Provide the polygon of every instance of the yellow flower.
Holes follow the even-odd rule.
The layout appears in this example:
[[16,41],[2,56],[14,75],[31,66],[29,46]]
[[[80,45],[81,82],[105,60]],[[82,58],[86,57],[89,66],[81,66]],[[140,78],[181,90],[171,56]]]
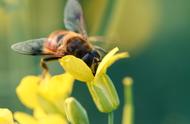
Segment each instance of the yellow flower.
[[116,61],[120,59],[125,58],[129,56],[127,52],[115,54],[117,53],[119,49],[117,47],[113,49],[106,55],[105,56],[100,63],[97,69],[95,76],[93,74],[91,70],[85,62],[84,63],[81,59],[74,57],[76,56],[68,55],[66,56],[61,58],[59,61],[64,70],[74,76],[74,78],[84,82],[87,82],[88,88],[95,103],[98,109],[102,112],[110,112],[117,108],[119,104],[119,99],[115,88],[111,80],[107,74],[106,73],[107,70],[109,66],[110,66]]
[[14,124],[13,119],[13,117],[11,111],[10,111],[7,109],[5,109],[1,108],[0,111],[0,124]]
[[64,114],[63,106],[64,102],[64,101],[71,93],[73,85],[74,80],[72,76],[70,74],[66,73],[64,74],[62,74],[51,77],[49,74],[47,74],[43,77],[35,76],[28,76],[23,79],[19,85],[16,90],[17,95],[23,104],[29,108],[33,109],[33,110],[41,108],[48,112],[58,112]]
[[61,65],[64,69],[65,71],[70,73],[70,74],[74,76],[74,78],[80,80],[80,81],[89,82],[93,80],[96,77],[104,73],[106,73],[108,67],[110,66],[116,61],[120,59],[128,57],[130,55],[126,52],[125,52],[117,54],[115,53],[119,50],[116,46],[116,48],[112,49],[102,60],[97,69],[95,76],[93,76],[93,74],[91,70],[85,62],[84,63],[81,59],[74,57],[76,56],[69,55],[62,57],[59,61]]
[[60,101],[63,100],[71,94],[73,86],[74,79],[70,74],[66,73],[64,74],[53,76],[52,79],[51,77],[47,83],[41,83],[40,87],[39,88],[39,92],[43,97],[52,102]]
[[73,76],[67,73],[63,74],[54,76],[44,83],[41,83],[40,87],[39,85],[39,96],[40,102],[43,106],[46,109],[50,110],[49,106],[52,106],[48,104],[45,105],[44,102],[46,103],[46,101],[51,104],[53,105],[56,110],[52,110],[55,111],[57,111],[61,113],[64,113],[64,100],[68,97],[69,97],[72,91],[74,80]]

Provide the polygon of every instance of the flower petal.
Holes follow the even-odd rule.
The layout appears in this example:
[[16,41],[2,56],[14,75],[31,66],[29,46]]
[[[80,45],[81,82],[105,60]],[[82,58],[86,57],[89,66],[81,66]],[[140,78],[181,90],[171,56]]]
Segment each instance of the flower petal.
[[17,112],[14,114],[14,118],[20,123],[18,124],[38,124],[37,120],[33,117],[25,113],[21,112]]
[[118,60],[121,59],[128,57],[129,57],[129,54],[126,52],[122,52],[124,53],[119,53],[115,55],[114,55],[111,57],[110,58],[108,62],[107,62],[102,70],[104,72],[106,72],[108,67],[110,66]]
[[33,116],[37,119],[43,118],[47,115],[45,111],[41,108],[35,108],[33,111]]
[[68,73],[64,73],[66,74],[57,75],[52,77],[48,82],[49,83],[43,84],[41,85],[39,89],[39,91],[43,97],[49,100],[50,101],[55,102],[63,99],[63,100],[71,94],[73,86],[74,78]]
[[98,67],[96,73],[96,77],[97,75],[101,75],[101,74],[106,72],[108,67],[110,66],[116,61],[120,59],[128,57],[129,55],[127,52],[121,53],[114,55],[114,54],[119,50],[117,46],[116,48],[112,49],[102,60]]
[[66,119],[61,116],[62,115],[54,114],[50,114],[45,117],[40,119],[39,120],[39,124],[68,124]]
[[74,78],[79,80],[81,81],[88,82],[92,80],[93,80],[94,77],[91,70],[87,65],[87,64],[80,59],[75,57],[76,56],[68,55],[63,57],[59,60],[59,61],[61,65],[64,69],[67,72],[74,76]]
[[102,71],[104,67],[113,55],[118,51],[119,51],[119,48],[117,47],[113,49],[109,52],[109,53],[105,55],[98,67],[96,72],[96,76],[97,75]]
[[0,109],[0,124],[14,124],[13,119],[13,117],[11,111],[7,109]]
[[16,89],[16,91],[17,95],[23,104],[28,107],[32,109],[39,106],[38,100],[37,99],[37,95],[38,85],[41,79],[39,78],[41,77],[33,76],[27,76],[23,78],[21,82]]

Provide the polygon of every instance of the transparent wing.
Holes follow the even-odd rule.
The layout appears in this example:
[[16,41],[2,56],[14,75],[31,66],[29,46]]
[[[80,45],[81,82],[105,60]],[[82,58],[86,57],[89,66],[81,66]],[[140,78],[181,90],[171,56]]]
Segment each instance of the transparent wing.
[[87,38],[88,40],[89,41],[93,43],[94,42],[104,42],[105,41],[105,37],[101,36],[91,36]]
[[81,7],[78,1],[76,0],[68,0],[65,7],[64,14],[64,21],[65,27],[69,30],[80,33],[85,37],[87,37],[87,33],[85,29],[85,25],[83,16],[83,12]]
[[14,44],[11,46],[12,50],[13,50],[21,54],[30,55],[47,55],[47,53],[44,53],[43,49],[43,45],[46,40],[47,42],[47,38],[42,38],[38,39],[35,39],[22,42],[21,42]]

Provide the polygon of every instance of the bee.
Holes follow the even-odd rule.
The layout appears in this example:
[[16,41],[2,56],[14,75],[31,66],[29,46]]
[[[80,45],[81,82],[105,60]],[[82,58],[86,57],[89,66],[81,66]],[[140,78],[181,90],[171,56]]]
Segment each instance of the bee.
[[97,41],[101,38],[99,37],[88,37],[87,33],[85,29],[85,25],[84,21],[82,8],[77,0],[68,0],[65,7],[64,12],[64,22],[65,28],[68,30],[62,30],[56,31],[52,33],[46,38],[35,39],[17,43],[12,45],[11,48],[15,51],[21,54],[30,55],[43,55],[43,62],[45,62],[58,59],[66,55],[73,55],[78,58],[82,59],[91,69],[94,75],[96,71],[98,65],[101,61],[103,57],[106,53],[105,50],[100,47],[93,45],[90,43],[90,39]]

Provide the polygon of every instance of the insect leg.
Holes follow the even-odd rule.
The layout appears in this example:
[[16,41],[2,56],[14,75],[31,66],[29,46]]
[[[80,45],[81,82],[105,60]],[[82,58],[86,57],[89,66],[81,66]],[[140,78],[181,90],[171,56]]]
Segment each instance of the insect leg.
[[41,66],[43,70],[42,75],[43,77],[47,74],[49,70],[47,65],[46,62],[47,62],[59,59],[61,57],[47,56],[49,57],[41,58],[40,65]]
[[60,58],[62,57],[49,56],[46,57],[42,59],[46,62],[47,62],[59,59]]
[[40,65],[41,66],[43,70],[42,75],[42,77],[46,77],[44,76],[48,73],[48,69],[49,70],[47,65],[45,61],[44,62],[44,58],[41,58]]

